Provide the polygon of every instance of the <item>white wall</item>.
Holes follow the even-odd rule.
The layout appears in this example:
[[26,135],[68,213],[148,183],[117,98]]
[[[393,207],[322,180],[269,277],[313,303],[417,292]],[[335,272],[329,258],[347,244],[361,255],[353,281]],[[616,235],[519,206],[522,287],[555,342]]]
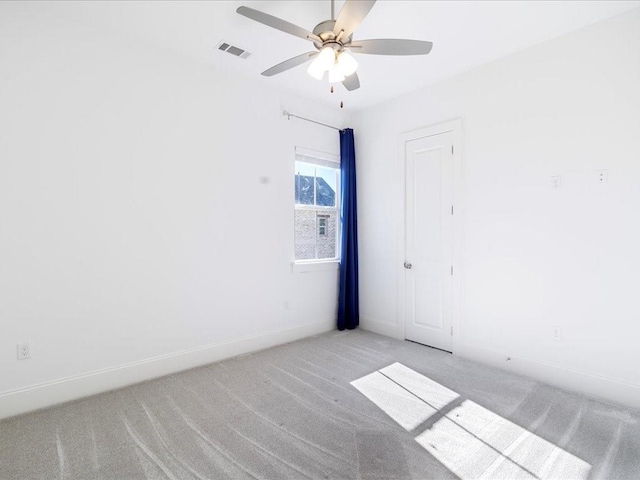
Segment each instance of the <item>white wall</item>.
[[[463,206],[458,210],[463,216],[463,298],[462,329],[457,336],[458,353],[572,388],[640,407],[640,309],[638,301],[640,262],[640,231],[638,212],[640,208],[640,9],[529,49],[390,102],[362,111],[354,116],[359,182],[361,327],[392,335],[400,335],[397,320],[397,216],[400,198],[397,185],[398,134],[455,118],[462,118]],[[595,171],[608,169],[609,183],[598,186]],[[550,176],[562,175],[562,189],[550,189]],[[562,341],[552,340],[552,326],[562,327]]]
[[[295,145],[338,154],[338,132],[281,116],[283,109],[341,126],[345,120],[340,111],[318,107],[305,100],[285,96],[256,81],[233,77],[210,67],[66,21],[34,4],[2,4],[0,11],[0,410],[2,417],[243,352],[334,328],[337,287],[337,271],[292,274],[293,242],[293,166]],[[16,343],[31,342],[32,359],[16,360]]]

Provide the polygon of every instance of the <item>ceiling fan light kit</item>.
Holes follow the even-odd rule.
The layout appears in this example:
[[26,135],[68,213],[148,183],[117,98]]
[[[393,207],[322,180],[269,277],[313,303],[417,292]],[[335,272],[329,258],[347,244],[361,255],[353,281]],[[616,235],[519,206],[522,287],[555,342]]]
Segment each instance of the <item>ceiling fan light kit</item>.
[[337,63],[341,71],[345,77],[353,74],[357,70],[358,62],[346,49],[339,54],[337,59]]
[[312,62],[309,66],[307,70],[308,74],[317,79],[317,80],[321,80],[324,76],[326,70],[320,65],[314,62]]
[[343,82],[345,80],[345,76],[340,69],[337,63],[334,63],[328,74],[328,80],[330,84],[335,83]]
[[273,76],[314,59],[306,71],[313,77],[321,81],[327,70],[329,83],[342,83],[348,91],[357,90],[361,85],[357,73],[358,63],[351,54],[398,55],[425,55],[431,51],[433,44],[427,41],[392,39],[382,39],[353,41],[352,34],[367,15],[377,0],[346,0],[337,18],[334,20],[334,0],[331,0],[331,19],[319,23],[312,32],[281,19],[248,7],[242,6],[237,9],[237,13],[258,22],[294,36],[313,42],[316,50],[299,55],[270,68],[261,74],[265,76]]
[[335,52],[333,48],[329,47],[325,47],[320,50],[319,56],[318,54],[310,65],[307,71],[313,77],[319,80],[323,78],[325,70],[326,72],[333,68],[335,61]]
[[329,74],[328,79],[330,84],[344,81],[345,77],[352,75],[356,70],[358,65],[356,60],[345,50],[336,54],[336,51],[330,47],[324,47],[308,67],[307,72],[313,77],[320,81],[324,77],[324,73],[328,70]]

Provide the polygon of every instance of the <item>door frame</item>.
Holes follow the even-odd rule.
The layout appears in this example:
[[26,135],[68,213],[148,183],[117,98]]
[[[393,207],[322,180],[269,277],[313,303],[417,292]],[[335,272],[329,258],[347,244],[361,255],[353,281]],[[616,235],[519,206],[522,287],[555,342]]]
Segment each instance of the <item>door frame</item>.
[[406,199],[405,144],[410,141],[445,133],[453,132],[453,204],[454,208],[453,227],[452,264],[453,268],[452,289],[452,325],[453,329],[452,350],[454,354],[460,351],[462,319],[462,292],[463,280],[462,275],[463,215],[464,211],[462,193],[462,157],[461,144],[462,122],[460,118],[401,133],[399,137],[398,157],[397,200],[398,204],[397,237],[397,296],[398,339],[406,340],[406,287],[404,263],[406,259]]

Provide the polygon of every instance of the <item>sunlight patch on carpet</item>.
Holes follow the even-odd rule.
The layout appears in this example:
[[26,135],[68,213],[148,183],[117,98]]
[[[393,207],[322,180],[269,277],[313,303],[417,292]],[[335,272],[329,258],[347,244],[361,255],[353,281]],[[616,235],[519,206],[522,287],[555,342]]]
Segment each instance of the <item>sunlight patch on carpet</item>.
[[462,400],[455,392],[399,363],[395,363],[350,383],[407,431],[414,431],[424,423],[428,423],[422,432],[417,431],[416,441],[447,468],[461,479],[485,479],[570,478],[576,480],[587,479],[591,468],[588,463],[563,449],[470,400]]
[[350,383],[380,408],[395,421],[408,431],[412,431],[430,418],[442,408],[458,397],[456,393],[407,367],[398,362]]

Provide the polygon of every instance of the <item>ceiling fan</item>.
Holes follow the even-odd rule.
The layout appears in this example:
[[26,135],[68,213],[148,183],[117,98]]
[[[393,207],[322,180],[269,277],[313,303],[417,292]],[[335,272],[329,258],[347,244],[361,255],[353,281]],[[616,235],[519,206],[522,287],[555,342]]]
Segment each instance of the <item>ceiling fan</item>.
[[316,49],[289,59],[262,72],[262,76],[273,76],[314,59],[306,71],[320,81],[328,71],[328,83],[340,82],[350,91],[358,89],[361,85],[356,71],[358,63],[350,53],[384,55],[421,55],[428,54],[433,46],[432,42],[416,40],[394,39],[378,39],[354,41],[351,36],[375,4],[377,0],[346,0],[336,20],[334,0],[331,0],[331,19],[323,21],[316,25],[312,32],[269,14],[244,6],[239,7],[236,11],[243,16],[286,33],[311,41]]

